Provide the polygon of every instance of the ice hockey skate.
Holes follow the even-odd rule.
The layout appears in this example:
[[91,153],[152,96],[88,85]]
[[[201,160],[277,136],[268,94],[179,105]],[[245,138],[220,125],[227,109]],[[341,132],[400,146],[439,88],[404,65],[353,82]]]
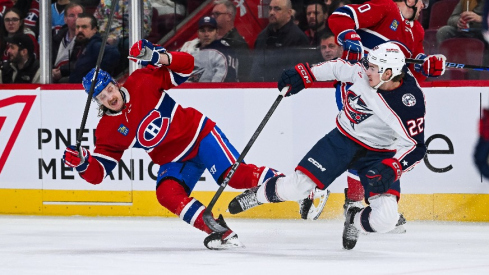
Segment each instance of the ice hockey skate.
[[402,214],[399,214],[399,219],[397,223],[395,228],[387,233],[392,234],[401,234],[406,233],[406,230],[404,226],[402,225],[406,224],[406,220]]
[[216,220],[222,227],[228,228],[228,231],[224,232],[225,233],[214,232],[208,235],[204,240],[204,244],[208,249],[215,250],[220,250],[244,247],[244,246],[239,240],[237,234],[230,229],[225,222],[222,215]]
[[259,187],[260,186],[256,186],[243,192],[243,193],[237,196],[229,203],[228,210],[231,214],[237,214],[261,204],[257,199],[256,193]]
[[343,247],[344,249],[349,250],[353,249],[355,246],[359,237],[360,232],[354,225],[354,218],[355,214],[359,213],[362,209],[357,207],[351,207],[347,209],[347,213],[344,225],[343,236],[342,235]]
[[[347,195],[348,187],[344,189],[345,198],[345,202],[343,206],[344,210],[344,215],[346,219],[347,213],[347,209],[350,207],[355,207],[362,208],[364,207],[361,201],[354,201],[348,198]],[[397,223],[395,228],[387,233],[392,234],[401,234],[406,233],[406,228],[402,225],[406,224],[406,220],[402,214],[400,214],[399,219]]]
[[[323,190],[315,188],[309,195],[307,198],[298,201],[300,209],[299,210],[302,219],[307,220],[317,220],[321,214],[325,206],[330,194],[330,190]],[[318,206],[314,205],[314,200],[319,197],[319,201]]]
[[348,188],[345,188],[344,190],[345,198],[345,202],[343,206],[344,211],[344,215],[346,219],[347,213],[347,209],[351,207],[355,207],[362,208],[364,207],[361,201],[355,201],[348,198],[347,194]]

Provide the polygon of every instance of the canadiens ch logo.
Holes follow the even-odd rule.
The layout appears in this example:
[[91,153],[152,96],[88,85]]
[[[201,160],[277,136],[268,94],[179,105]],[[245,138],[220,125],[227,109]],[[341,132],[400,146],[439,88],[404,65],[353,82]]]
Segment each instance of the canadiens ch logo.
[[391,24],[390,26],[390,30],[391,29],[394,31],[396,31],[399,25],[399,22],[398,21],[394,19]]
[[362,99],[352,91],[348,90],[346,96],[347,102],[344,106],[345,110],[345,113],[350,122],[353,129],[354,125],[360,123],[372,115],[372,110],[370,110]]
[[165,137],[167,133],[169,128],[170,120],[168,117],[162,117],[160,112],[157,110],[152,110],[142,121],[139,126],[137,132],[137,139],[140,144],[145,148],[149,149],[154,147],[158,145]]
[[405,106],[410,107],[414,106],[416,103],[416,99],[413,94],[407,93],[402,96],[402,101]]

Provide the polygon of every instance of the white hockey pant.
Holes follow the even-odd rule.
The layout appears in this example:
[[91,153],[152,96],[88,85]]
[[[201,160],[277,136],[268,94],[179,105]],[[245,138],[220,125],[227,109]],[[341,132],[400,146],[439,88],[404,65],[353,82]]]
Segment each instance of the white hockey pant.
[[[389,194],[381,194],[368,199],[370,204],[370,205],[355,215],[354,220],[354,226],[362,232],[371,232],[386,233],[394,229],[396,225],[399,218],[398,209],[397,197],[393,195]],[[367,208],[371,208],[371,210]]]

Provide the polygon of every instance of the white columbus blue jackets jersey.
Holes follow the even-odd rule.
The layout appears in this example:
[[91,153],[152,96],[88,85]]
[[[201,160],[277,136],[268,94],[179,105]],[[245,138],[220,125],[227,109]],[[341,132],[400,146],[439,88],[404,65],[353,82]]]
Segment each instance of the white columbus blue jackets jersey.
[[398,159],[402,165],[404,171],[412,169],[425,156],[426,148],[424,141],[424,132],[425,100],[424,95],[412,74],[404,67],[406,74],[398,88],[390,91],[383,91],[370,87],[365,67],[359,62],[353,65],[341,59],[320,63],[311,69],[317,81],[328,81],[335,80],[353,83],[343,96],[343,108],[337,116],[337,127],[343,134],[369,150],[380,151],[396,151],[394,158]]

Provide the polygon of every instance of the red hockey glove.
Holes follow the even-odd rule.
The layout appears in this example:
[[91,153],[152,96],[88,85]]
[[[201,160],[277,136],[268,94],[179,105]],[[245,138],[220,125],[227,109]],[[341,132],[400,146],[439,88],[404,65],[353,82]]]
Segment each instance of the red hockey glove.
[[445,71],[446,58],[444,55],[438,54],[436,55],[431,55],[424,58],[424,62],[422,66],[422,72],[425,76],[432,77],[437,77],[443,75]]
[[402,169],[401,165],[398,160],[393,158],[388,158],[390,159],[385,159],[381,162],[376,164],[367,172],[366,176],[368,180],[371,192],[378,193],[384,193],[388,191],[392,183],[400,179],[402,173]]
[[80,173],[85,171],[91,161],[91,156],[90,152],[86,149],[82,147],[80,147],[82,151],[83,155],[80,159],[79,152],[76,150],[76,146],[70,145],[72,146],[67,147],[64,153],[63,160],[66,165],[76,169]]
[[133,45],[130,50],[128,58],[133,61],[142,66],[146,66],[150,64],[158,67],[162,65],[159,63],[160,53],[166,53],[166,49],[158,45],[154,45],[146,39],[142,39],[135,43]]
[[289,87],[285,95],[286,97],[297,93],[301,91],[302,89],[311,87],[313,82],[316,80],[310,68],[308,63],[304,64],[300,63],[293,68],[283,71],[281,77],[278,82],[278,88],[280,92],[285,87]]
[[364,54],[363,45],[362,45],[360,36],[353,30],[348,30],[339,34],[337,40],[338,40],[338,44],[343,46],[342,59],[352,61],[359,61],[363,58]]

